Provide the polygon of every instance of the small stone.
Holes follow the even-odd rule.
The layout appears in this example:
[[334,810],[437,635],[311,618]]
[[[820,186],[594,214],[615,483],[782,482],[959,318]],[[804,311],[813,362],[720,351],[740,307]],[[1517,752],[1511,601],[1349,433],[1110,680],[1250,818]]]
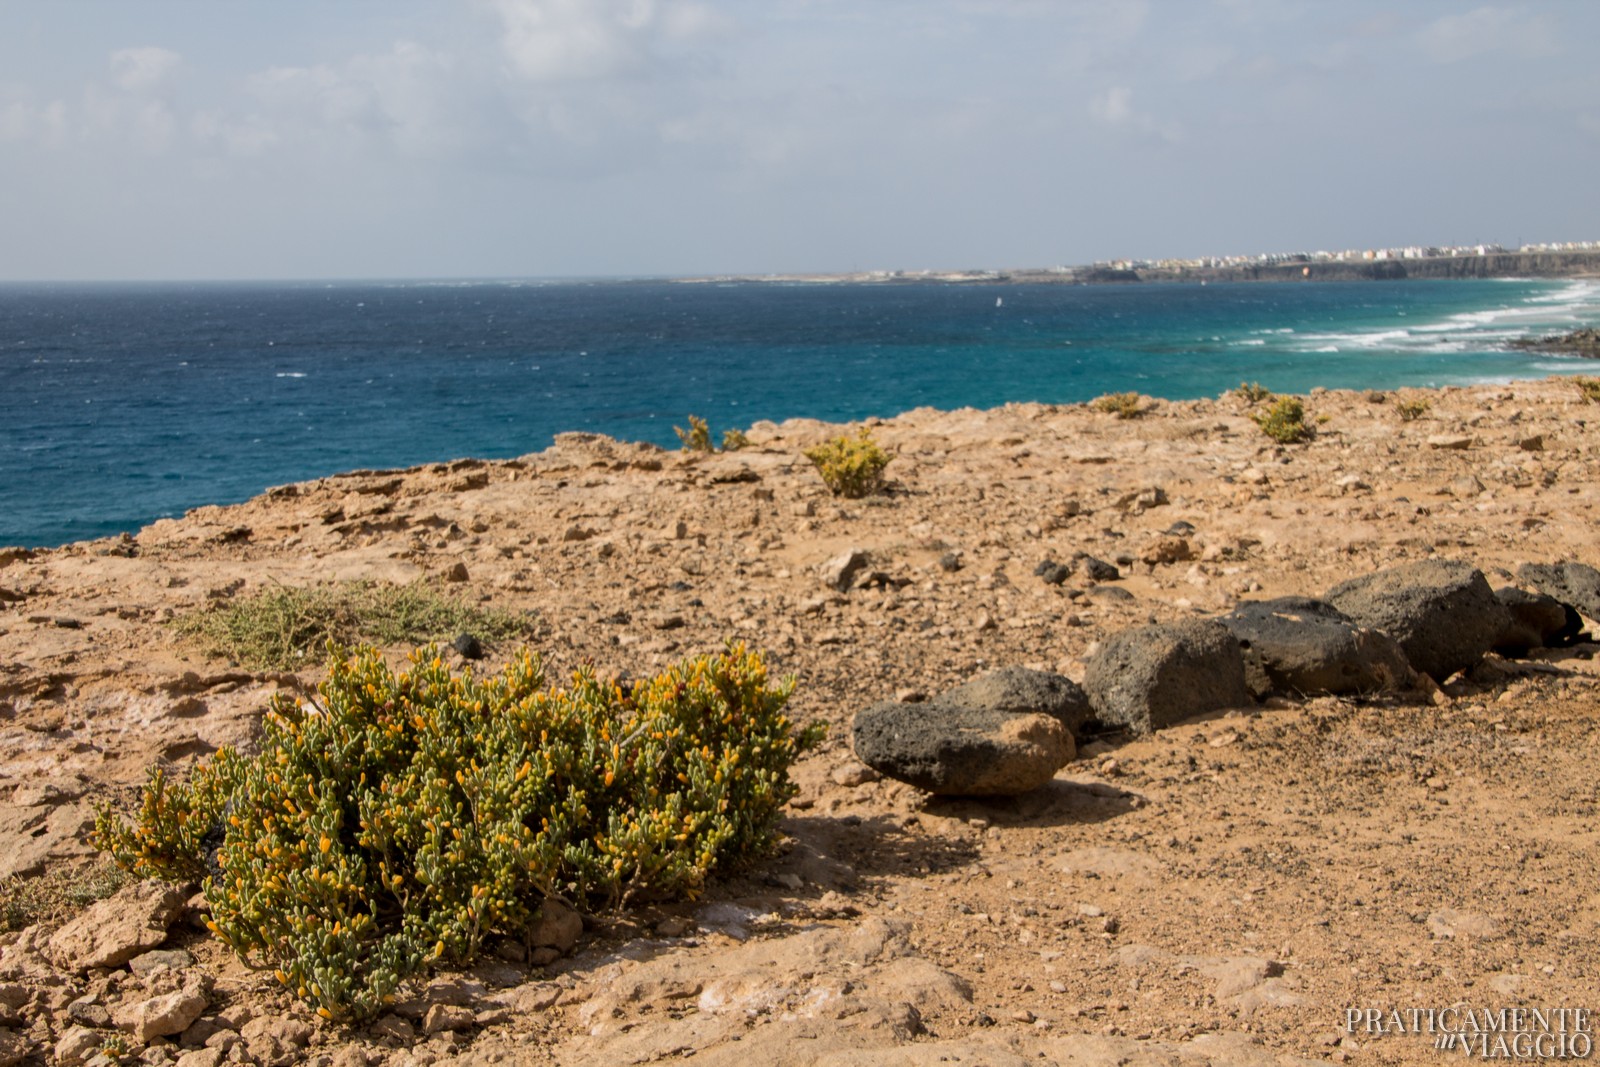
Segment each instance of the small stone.
[[1029,1009],[1018,1009],[1012,1013],[1012,1020],[1026,1024],[1031,1024],[1036,1020],[1036,1016]]
[[929,698],[924,690],[914,688],[904,688],[896,690],[894,698],[899,703],[923,703]]
[[54,1052],[55,1063],[63,1067],[76,1067],[86,1061],[97,1052],[106,1039],[106,1035],[84,1026],[72,1026],[58,1038]]
[[219,1067],[226,1059],[226,1054],[224,1050],[217,1048],[202,1048],[185,1052],[178,1057],[174,1067]]
[[845,592],[849,590],[857,573],[867,566],[869,559],[868,554],[863,550],[853,548],[823,564],[819,570],[824,584],[840,592]]
[[128,964],[130,971],[137,975],[145,975],[160,967],[165,967],[174,970],[181,970],[193,966],[195,961],[191,954],[180,948],[170,950],[153,950],[134,957]]
[[428,1011],[423,1021],[423,1032],[430,1035],[447,1031],[453,1031],[473,1028],[477,1019],[471,1008],[446,1004],[435,1004]]
[[946,572],[953,573],[962,569],[962,553],[955,551],[943,553],[938,562],[940,568]]
[[831,770],[830,777],[836,784],[849,788],[857,787],[878,780],[881,776],[877,771],[857,761],[853,760]]
[[[514,1011],[520,1015],[547,1010],[558,1002],[563,992],[562,987],[553,982],[530,982],[518,987],[513,993],[510,1002]],[[656,930],[660,933],[660,923]]]
[[1089,904],[1078,904],[1077,909],[1078,915],[1088,918],[1099,918],[1103,916],[1104,912],[1100,907]]
[[694,929],[694,924],[688,919],[677,916],[672,916],[660,920],[655,926],[655,933],[660,936],[672,938],[683,937]]
[[556,949],[558,956],[567,954],[575,947],[583,929],[583,918],[574,910],[558,900],[547,898],[542,906],[539,919],[535,923],[530,935],[530,941],[535,947]]
[[1466,450],[1471,448],[1473,444],[1473,438],[1465,435],[1435,434],[1427,438],[1428,447],[1438,450]]
[[1059,980],[1053,980],[1049,982],[1049,989],[1053,992],[1060,994],[1066,993],[1068,989],[1067,985],[1063,982]]
[[442,574],[445,581],[453,583],[462,583],[468,581],[469,577],[468,571],[464,563],[457,561]]
[[482,644],[476,636],[469,633],[463,633],[456,636],[452,643],[452,648],[465,659],[472,660],[478,660],[483,658],[484,652]]
[[1544,452],[1545,444],[1543,435],[1532,435],[1517,440],[1517,445],[1520,450],[1531,452]]
[[1080,560],[1080,564],[1086,577],[1094,582],[1100,582],[1116,580],[1121,577],[1121,572],[1116,566],[1091,556],[1085,556]]
[[111,1014],[118,1027],[128,1031],[139,1041],[147,1042],[156,1037],[169,1036],[182,1033],[198,1019],[207,1006],[207,998],[195,984],[174,992],[154,997],[129,1005],[121,1005]]
[[368,1026],[367,1031],[370,1036],[381,1041],[391,1041],[408,1046],[415,1040],[416,1032],[413,1026],[406,1020],[395,1014],[387,1014],[377,1019]]
[[1428,929],[1436,938],[1445,939],[1471,938],[1486,939],[1498,935],[1500,928],[1497,922],[1484,914],[1445,908],[1434,911],[1427,918]]

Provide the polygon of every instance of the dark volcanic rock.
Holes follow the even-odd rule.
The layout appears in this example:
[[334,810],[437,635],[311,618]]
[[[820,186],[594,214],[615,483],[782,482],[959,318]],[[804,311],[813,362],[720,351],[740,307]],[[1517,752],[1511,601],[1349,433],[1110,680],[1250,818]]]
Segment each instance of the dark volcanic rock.
[[1035,576],[1040,577],[1046,584],[1055,585],[1061,585],[1071,573],[1070,566],[1046,559],[1035,567],[1034,572]]
[[1145,734],[1197,714],[1224,708],[1252,705],[1239,644],[1225,626],[1209,619],[1134,628],[1113,635],[1087,665],[1085,686],[1096,716],[1103,724],[1127,726],[1135,734]]
[[1544,593],[1572,606],[1589,619],[1600,621],[1600,570],[1586,564],[1571,561],[1553,564],[1524,564],[1519,567],[1517,573],[1519,579],[1539,592]]
[[1014,714],[1035,713],[1050,715],[1075,734],[1079,728],[1093,713],[1087,694],[1072,680],[1062,675],[1013,666],[998,669],[937,696],[934,700],[974,708]]
[[1509,615],[1507,626],[1496,639],[1493,649],[1501,654],[1516,657],[1525,656],[1531,649],[1566,647],[1583,631],[1583,620],[1574,608],[1549,595],[1525,591],[1510,586],[1495,590],[1495,595],[1506,608]]
[[1094,581],[1108,581],[1120,579],[1121,575],[1118,567],[1094,557],[1085,555],[1078,561],[1085,576]]
[[462,633],[457,636],[452,643],[453,649],[466,659],[475,660],[483,658],[484,652],[482,645],[477,637],[469,633]]
[[1361,628],[1327,602],[1305,597],[1285,597],[1267,601],[1247,602],[1219,620],[1238,639],[1250,688],[1258,697],[1272,691],[1283,693],[1366,693],[1410,688],[1415,675],[1404,653],[1390,636],[1376,630]]
[[1378,629],[1394,637],[1414,668],[1439,681],[1477,664],[1506,627],[1509,616],[1480,571],[1463,561],[1429,560],[1390,568],[1345,582],[1328,591],[1324,599],[1361,626]]
[[1055,716],[1039,713],[1012,713],[934,700],[919,704],[880,702],[856,714],[852,738],[857,757],[880,773],[940,795],[1015,795],[1030,791],[1050,780],[1058,769],[1074,757],[1076,749],[1070,732]]
[[1078,686],[1065,676],[1011,666],[984,675],[921,704],[879,703],[857,714],[853,734],[857,758],[881,773],[940,795],[1013,795],[1029,791],[1052,779],[1056,770],[1075,756],[1073,732],[1091,714],[1087,697]]

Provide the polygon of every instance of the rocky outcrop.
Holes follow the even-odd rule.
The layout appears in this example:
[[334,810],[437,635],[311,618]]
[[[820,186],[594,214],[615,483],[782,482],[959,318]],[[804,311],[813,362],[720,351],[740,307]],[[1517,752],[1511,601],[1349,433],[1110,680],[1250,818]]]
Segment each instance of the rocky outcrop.
[[1439,682],[1478,663],[1505,629],[1510,617],[1479,570],[1464,561],[1430,560],[1393,567],[1341,583],[1326,593],[1324,599],[1359,625],[1384,631],[1396,640],[1413,667]]
[[1239,645],[1229,630],[1219,622],[1197,620],[1125,630],[1110,637],[1088,663],[1084,683],[1097,719],[1103,724],[1125,727],[1135,734],[1146,734],[1198,714],[1225,708],[1252,706],[1254,702],[1246,682],[1244,664]]
[[1404,653],[1390,636],[1376,630],[1361,628],[1327,602],[1303,597],[1285,597],[1267,601],[1247,602],[1220,620],[1239,642],[1250,690],[1260,697],[1272,691],[1285,695],[1366,693],[1410,688],[1415,676]]

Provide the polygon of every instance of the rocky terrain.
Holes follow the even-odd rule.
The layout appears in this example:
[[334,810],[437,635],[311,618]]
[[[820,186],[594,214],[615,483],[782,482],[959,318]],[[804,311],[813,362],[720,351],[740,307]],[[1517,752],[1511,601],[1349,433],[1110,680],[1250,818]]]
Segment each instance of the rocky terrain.
[[93,803],[130,804],[152,764],[181,770],[221,745],[249,745],[270,694],[314,686],[319,667],[264,673],[208,658],[169,624],[182,613],[279,584],[425,580],[530,618],[553,677],[584,661],[629,677],[739,637],[798,677],[792,713],[833,724],[830,740],[802,761],[779,855],[695,901],[613,915],[552,915],[539,940],[558,960],[535,967],[510,945],[468,974],[446,974],[367,1028],[324,1024],[206,936],[195,890],[131,884],[103,904],[0,934],[0,1063],[260,1064],[639,1063],[686,1057],[712,1064],[1423,1064],[1463,1055],[1436,1033],[1375,1032],[1365,1010],[1600,1009],[1592,947],[1600,930],[1600,710],[1592,643],[1488,655],[1463,674],[1341,696],[1266,695],[1141,733],[1077,723],[1076,758],[1035,789],[991,799],[936,796],[873,771],[851,749],[855,714],[885,701],[913,706],[1000,667],[1026,667],[1089,683],[1099,653],[1136,627],[1220,618],[1246,600],[1321,594],[1385,567],[1433,559],[1466,561],[1501,588],[1527,563],[1599,562],[1600,412],[1566,381],[1388,395],[1316,391],[1306,401],[1315,439],[1284,448],[1262,436],[1244,399],[1150,404],[1142,418],[1120,420],[1083,406],[911,412],[871,427],[894,457],[888,494],[854,502],[832,498],[800,451],[838,429],[811,422],[755,425],[739,453],[693,455],[573,433],[523,459],[343,474],[154,524],[134,537],[0,553],[0,895],[90,869]]

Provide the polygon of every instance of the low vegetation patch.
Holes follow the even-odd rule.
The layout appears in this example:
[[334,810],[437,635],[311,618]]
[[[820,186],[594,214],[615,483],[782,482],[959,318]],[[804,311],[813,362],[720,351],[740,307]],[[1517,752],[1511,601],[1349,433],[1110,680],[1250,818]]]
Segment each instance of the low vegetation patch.
[[1281,444],[1291,444],[1306,441],[1312,434],[1312,428],[1306,424],[1303,402],[1297,397],[1285,396],[1278,398],[1271,406],[1251,416],[1264,434]]
[[316,702],[275,698],[255,756],[224,748],[180,784],[154,771],[131,823],[107,806],[99,811],[93,840],[137,876],[203,881],[214,931],[249,963],[270,968],[282,984],[328,1019],[369,1018],[392,1002],[402,985],[437,963],[466,964],[492,934],[525,938],[546,900],[619,907],[636,898],[694,896],[712,874],[758,857],[772,845],[781,808],[797,791],[787,772],[797,755],[820,741],[821,727],[796,731],[782,712],[794,682],[770,683],[761,656],[734,645],[721,656],[697,658],[630,686],[603,679],[586,667],[562,690],[546,686],[539,660],[524,653],[487,680],[450,672],[433,648],[421,649],[398,674],[370,647],[335,653]]
[[1600,403],[1600,378],[1576,377],[1572,380],[1585,399],[1591,403]]
[[1091,402],[1091,407],[1098,412],[1114,415],[1117,419],[1130,419],[1139,417],[1145,413],[1142,396],[1137,391],[1102,395]]
[[1258,383],[1254,382],[1249,383],[1241,382],[1237,389],[1233,391],[1234,395],[1248,403],[1253,404],[1261,403],[1271,398],[1273,394],[1267,389]]
[[1431,408],[1430,402],[1422,397],[1397,401],[1395,409],[1402,421],[1408,422],[1417,420],[1426,414]]
[[311,587],[273,585],[249,596],[236,598],[180,617],[174,624],[178,632],[196,641],[209,655],[225,658],[251,669],[292,669],[303,667],[331,642],[345,644],[367,641],[385,645],[413,645],[452,638],[463,631],[487,642],[526,634],[530,621],[512,613],[486,609],[446,595],[421,582],[405,585],[363,581]]
[[130,875],[106,857],[101,862],[84,866],[54,866],[38,877],[0,879],[0,933],[19,930],[38,923],[64,921],[89,905],[110,896],[133,880]]
[[836,495],[848,498],[862,498],[880,490],[884,483],[884,470],[893,458],[876,444],[866,427],[861,427],[855,435],[841,435],[804,451],[804,455],[814,464],[827,487]]
[[687,451],[709,453],[715,451],[709,426],[707,420],[691,414],[686,418],[690,425],[688,431],[675,425],[673,429],[680,441],[682,450]]

